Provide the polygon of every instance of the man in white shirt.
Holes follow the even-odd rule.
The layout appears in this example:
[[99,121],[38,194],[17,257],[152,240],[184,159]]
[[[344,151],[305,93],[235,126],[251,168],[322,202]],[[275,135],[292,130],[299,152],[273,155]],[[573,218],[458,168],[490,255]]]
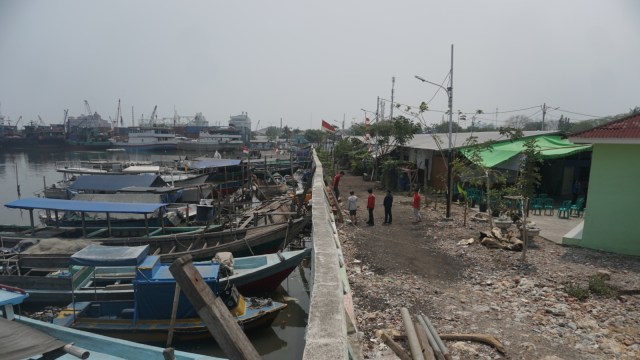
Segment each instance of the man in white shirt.
[[356,218],[357,203],[358,197],[354,195],[354,191],[350,191],[350,195],[347,200],[347,208],[349,211],[350,218],[353,224],[357,226],[357,216]]

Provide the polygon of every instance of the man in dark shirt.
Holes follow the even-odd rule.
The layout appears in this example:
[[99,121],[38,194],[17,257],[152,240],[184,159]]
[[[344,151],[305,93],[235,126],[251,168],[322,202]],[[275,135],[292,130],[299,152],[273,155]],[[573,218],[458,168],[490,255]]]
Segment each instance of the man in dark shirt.
[[391,192],[391,190],[387,190],[387,194],[384,199],[383,201],[384,211],[384,224],[391,224],[392,222],[392,215],[391,210],[393,202],[393,196]]

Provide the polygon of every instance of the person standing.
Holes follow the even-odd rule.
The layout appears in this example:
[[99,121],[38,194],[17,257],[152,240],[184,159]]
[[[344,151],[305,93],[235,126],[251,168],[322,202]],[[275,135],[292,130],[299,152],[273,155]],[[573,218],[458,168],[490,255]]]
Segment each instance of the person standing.
[[384,224],[391,224],[392,222],[392,215],[391,210],[393,202],[393,196],[391,192],[391,190],[387,190],[387,194],[384,199],[383,201],[384,211]]
[[417,189],[414,190],[413,204],[413,208],[415,220],[414,224],[419,222],[422,221],[422,217],[420,213],[420,209],[421,197]]
[[345,175],[344,171],[341,171],[334,177],[333,182],[333,189],[335,194],[336,200],[337,201],[341,200],[340,199],[339,183],[343,175],[344,176]]
[[369,215],[369,219],[368,220],[367,225],[371,226],[375,226],[374,225],[373,211],[375,207],[375,196],[373,193],[373,189],[369,187],[368,192],[369,194],[367,203],[367,207]]
[[350,195],[347,200],[347,209],[348,209],[351,221],[354,225],[357,225],[357,215],[356,217],[357,203],[358,197],[354,195],[354,191],[350,191]]

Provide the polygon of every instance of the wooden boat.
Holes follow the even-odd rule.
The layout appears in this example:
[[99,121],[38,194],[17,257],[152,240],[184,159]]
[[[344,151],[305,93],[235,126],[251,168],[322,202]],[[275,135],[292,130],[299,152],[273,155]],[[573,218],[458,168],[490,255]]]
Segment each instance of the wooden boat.
[[[4,317],[0,317],[0,349],[2,349],[2,358],[10,360],[28,358],[53,358],[64,359],[91,358],[104,359],[111,358],[162,359],[164,348],[135,343],[68,328],[18,315],[14,316],[13,306],[19,304],[30,295],[23,290],[0,285],[0,306],[3,310]],[[220,360],[222,359],[180,351],[174,351],[175,358],[186,360]]]
[[[92,266],[136,266],[136,274],[134,282],[134,299],[122,301],[97,301],[72,303],[62,310],[53,321],[54,324],[139,342],[165,341],[172,323],[174,321],[174,337],[177,341],[202,339],[210,337],[210,333],[183,292],[179,295],[175,318],[172,321],[172,312],[176,282],[169,270],[169,264],[162,264],[158,257],[148,256],[148,246],[134,247],[119,247],[93,246],[71,256],[71,265]],[[246,298],[238,293],[235,287],[230,287],[220,281],[220,264],[210,264],[206,266],[196,266],[203,280],[215,294],[221,297],[240,325],[246,330],[269,325],[286,305],[269,299]]]
[[[132,267],[118,267],[112,266],[102,267],[70,265],[70,256],[62,254],[57,255],[47,254],[21,254],[12,259],[0,260],[0,264],[4,270],[0,276],[0,283],[25,289],[31,294],[28,303],[66,304],[72,301],[72,294],[78,301],[99,300],[129,300],[133,298],[133,281],[136,269]],[[310,249],[246,257],[233,258],[231,269],[226,271],[219,282],[235,286],[245,295],[263,294],[275,290],[280,284],[298,265],[310,253]],[[195,263],[198,267],[219,266],[218,262],[211,260]],[[156,261],[157,256],[149,256],[149,262]]]

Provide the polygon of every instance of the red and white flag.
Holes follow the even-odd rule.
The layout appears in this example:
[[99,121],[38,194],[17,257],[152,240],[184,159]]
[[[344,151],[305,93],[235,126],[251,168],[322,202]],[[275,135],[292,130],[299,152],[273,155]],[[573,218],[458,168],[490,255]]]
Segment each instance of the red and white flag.
[[322,130],[327,132],[331,134],[334,134],[336,131],[335,127],[330,124],[324,120],[322,120]]
[[243,154],[248,155],[249,153],[249,148],[246,146],[244,146],[243,149]]

